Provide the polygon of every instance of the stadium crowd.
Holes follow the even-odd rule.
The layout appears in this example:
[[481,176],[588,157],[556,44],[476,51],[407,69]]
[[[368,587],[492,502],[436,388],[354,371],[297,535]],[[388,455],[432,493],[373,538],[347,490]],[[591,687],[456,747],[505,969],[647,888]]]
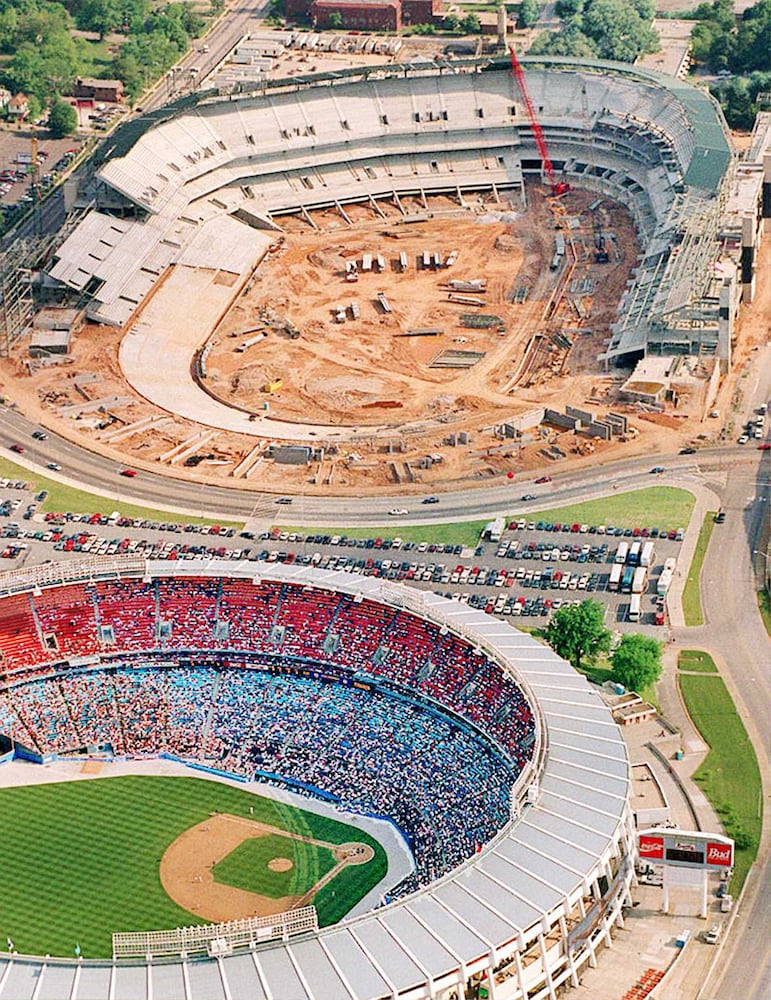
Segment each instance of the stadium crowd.
[[398,891],[404,893],[450,870],[496,833],[509,817],[511,788],[534,745],[533,713],[519,687],[496,663],[455,635],[404,610],[319,589],[228,578],[182,578],[77,585],[0,599],[0,644],[6,688],[0,687],[0,733],[39,755],[99,752],[135,758],[165,753],[242,776],[287,785],[305,794],[327,796],[349,810],[390,818],[404,832],[413,850],[417,869]]

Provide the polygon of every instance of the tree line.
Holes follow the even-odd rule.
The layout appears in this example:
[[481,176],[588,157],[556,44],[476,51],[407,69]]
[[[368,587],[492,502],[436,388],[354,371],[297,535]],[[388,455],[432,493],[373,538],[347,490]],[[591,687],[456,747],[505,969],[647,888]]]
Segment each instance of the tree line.
[[[203,32],[206,20],[187,2],[176,2],[154,7],[149,0],[0,0],[0,54],[7,57],[0,70],[0,82],[14,92],[24,92],[30,99],[30,113],[33,118],[62,95],[70,93],[78,76],[87,75],[92,62],[92,43],[81,37],[73,37],[73,29],[96,33],[101,41],[114,31],[122,35],[117,53],[104,74],[123,81],[128,99],[133,102],[146,86],[177,61],[189,46],[191,40]],[[222,0],[212,0],[212,13],[222,6]]]

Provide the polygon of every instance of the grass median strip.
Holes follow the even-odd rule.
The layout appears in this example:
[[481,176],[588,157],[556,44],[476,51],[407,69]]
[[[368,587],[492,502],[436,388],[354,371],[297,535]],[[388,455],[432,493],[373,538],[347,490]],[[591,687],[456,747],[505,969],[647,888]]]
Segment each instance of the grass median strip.
[[562,521],[585,523],[590,525],[611,524],[617,527],[655,527],[668,529],[687,528],[696,498],[688,491],[680,488],[660,486],[620,493],[615,493],[593,500],[561,507],[550,508],[525,515],[528,520]]
[[700,586],[700,575],[714,526],[715,511],[708,511],[705,515],[694,552],[684,590],[682,602],[685,622],[687,627],[704,625],[704,618],[701,605]]
[[[532,521],[583,523],[590,525],[611,524],[620,527],[646,526],[669,530],[687,527],[695,501],[693,495],[686,490],[672,487],[653,487],[624,493],[614,494],[595,500],[529,513],[517,513],[506,515],[505,520],[524,518],[528,523]],[[442,524],[402,525],[396,517],[392,523],[371,527],[325,527],[281,526],[281,530],[345,536],[351,538],[371,537],[376,534],[391,538],[399,537],[406,541],[461,544],[472,547],[478,543],[481,533],[489,519]],[[440,514],[441,505],[431,508]],[[409,501],[415,508],[418,502]]]
[[758,592],[758,603],[761,616],[768,635],[771,636],[771,596],[767,591],[763,590]]
[[[678,673],[678,684],[688,712],[694,724],[711,749],[694,777],[719,815],[728,835],[736,841],[735,867],[731,885],[733,896],[738,895],[757,854],[762,822],[762,788],[756,754],[724,682],[717,674]],[[691,670],[687,658],[679,663],[683,670]]]
[[23,480],[32,484],[32,494],[46,489],[48,496],[38,507],[42,512],[109,513],[118,509],[123,516],[151,521],[188,523],[207,525],[219,524],[228,527],[243,527],[243,522],[222,520],[165,511],[126,502],[117,497],[104,497],[79,488],[70,486],[32,471],[9,460],[0,458],[0,477],[12,480]]
[[713,674],[718,673],[717,667],[710,655],[704,652],[696,650],[682,650],[679,655],[678,662],[679,669],[685,672],[694,673],[709,673]]

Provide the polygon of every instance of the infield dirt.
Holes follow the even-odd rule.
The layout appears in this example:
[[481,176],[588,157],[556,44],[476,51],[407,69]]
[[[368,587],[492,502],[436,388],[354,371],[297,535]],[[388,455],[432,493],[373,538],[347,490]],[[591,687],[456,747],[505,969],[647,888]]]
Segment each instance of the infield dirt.
[[[364,844],[331,844],[242,817],[218,813],[185,831],[165,851],[160,864],[160,877],[163,888],[174,902],[199,918],[214,922],[220,922],[257,916],[269,916],[309,904],[320,888],[329,882],[346,866],[367,863],[374,855],[372,848]],[[212,870],[247,839],[275,835],[329,849],[338,863],[302,895],[289,895],[273,898],[216,881]],[[271,871],[286,871],[289,859],[277,858],[268,864]]]

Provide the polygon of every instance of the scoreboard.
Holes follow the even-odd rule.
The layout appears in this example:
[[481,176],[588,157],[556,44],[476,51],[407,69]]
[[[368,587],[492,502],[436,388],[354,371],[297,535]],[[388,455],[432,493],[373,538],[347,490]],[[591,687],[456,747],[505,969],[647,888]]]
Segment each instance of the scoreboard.
[[695,869],[719,871],[729,871],[734,865],[734,843],[731,839],[718,834],[675,830],[667,828],[654,828],[638,832],[638,851],[640,860],[656,864]]

